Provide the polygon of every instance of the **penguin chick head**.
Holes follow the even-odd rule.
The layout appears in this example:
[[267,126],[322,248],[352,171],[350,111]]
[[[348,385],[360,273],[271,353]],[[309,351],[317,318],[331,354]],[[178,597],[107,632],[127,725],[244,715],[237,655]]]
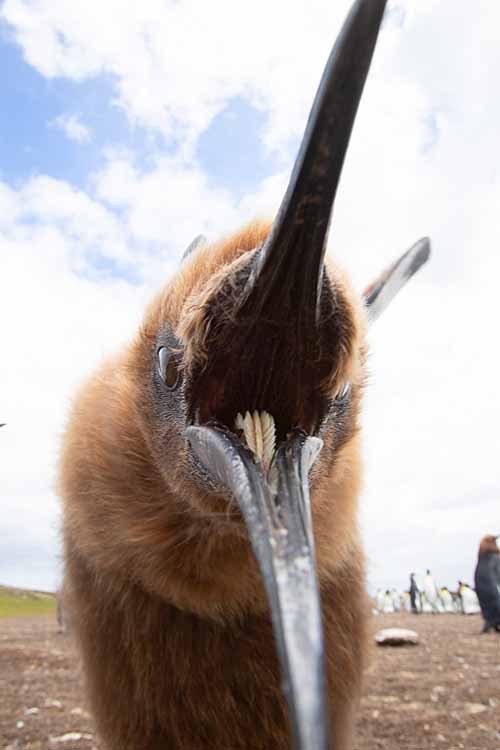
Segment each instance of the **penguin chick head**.
[[186,258],[175,276],[149,308],[132,348],[131,368],[142,434],[170,492],[186,497],[198,511],[224,511],[237,520],[240,516],[228,493],[196,459],[185,436],[187,426],[213,424],[237,433],[237,415],[265,411],[274,418],[277,444],[295,430],[321,437],[325,445],[311,476],[313,490],[337,469],[339,479],[356,468],[357,451],[349,450],[356,438],[365,371],[367,317],[362,296],[355,293],[346,275],[334,264],[326,264],[318,299],[309,314],[293,295],[297,290],[292,279],[286,293],[260,301],[265,291],[251,281],[270,230],[267,224],[252,224],[237,234],[212,246],[200,246]]

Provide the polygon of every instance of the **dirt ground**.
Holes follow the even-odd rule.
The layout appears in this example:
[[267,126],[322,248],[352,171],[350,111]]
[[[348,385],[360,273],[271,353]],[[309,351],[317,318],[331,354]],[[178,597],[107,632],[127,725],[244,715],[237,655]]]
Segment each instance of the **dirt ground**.
[[[374,648],[372,665],[368,672],[355,750],[372,750],[377,748],[415,750],[500,750],[500,634],[479,635],[481,622],[480,616],[440,615],[405,615],[383,615],[373,619],[373,629],[400,626],[415,629],[420,636],[420,646],[404,648]],[[70,638],[59,635],[53,617],[40,616],[0,619],[0,750],[90,750],[99,747],[94,736],[91,716],[86,712],[79,670]]]

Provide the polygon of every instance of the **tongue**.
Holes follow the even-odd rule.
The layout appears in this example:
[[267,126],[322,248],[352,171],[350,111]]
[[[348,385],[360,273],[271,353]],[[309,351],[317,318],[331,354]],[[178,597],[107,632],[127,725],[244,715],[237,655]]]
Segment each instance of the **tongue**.
[[275,453],[276,441],[276,428],[274,418],[268,412],[264,411],[259,412],[255,410],[251,415],[247,410],[244,417],[239,413],[236,418],[235,423],[235,428],[242,431],[242,437],[247,447],[253,452],[256,462],[260,464],[264,475],[268,474]]

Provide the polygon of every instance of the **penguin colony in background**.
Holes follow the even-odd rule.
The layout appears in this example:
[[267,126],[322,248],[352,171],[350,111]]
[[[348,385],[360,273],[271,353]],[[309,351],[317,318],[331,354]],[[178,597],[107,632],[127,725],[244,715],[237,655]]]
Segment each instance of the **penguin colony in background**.
[[[481,539],[474,579],[475,590],[467,583],[459,581],[457,589],[454,593],[446,587],[438,588],[429,570],[426,571],[421,588],[417,587],[413,605],[411,599],[411,590],[400,593],[395,589],[389,590],[377,589],[374,600],[375,613],[391,614],[397,612],[441,613],[482,614],[484,621],[483,633],[493,629],[500,632],[500,550],[497,536],[489,535]],[[412,574],[410,580],[415,582],[415,574]]]
[[[467,583],[459,582],[458,592],[452,592],[446,587],[441,587],[429,598],[425,590],[419,590],[415,603],[415,610],[420,613],[427,614],[477,614],[482,611],[477,594]],[[398,612],[413,612],[409,591],[399,592],[395,589],[387,590],[378,589],[375,595],[375,613],[392,614]]]
[[103,366],[78,394],[64,439],[60,477],[64,511],[65,595],[83,660],[91,704],[101,741],[108,750],[257,750],[346,750],[350,747],[367,647],[367,597],[357,515],[361,478],[359,413],[366,376],[366,329],[429,256],[429,241],[421,240],[359,296],[336,264],[323,261],[330,216],[353,123],[385,8],[385,0],[356,0],[329,59],[313,107],[286,195],[272,227],[255,224],[216,244],[195,241],[177,273],[151,304],[132,344]]

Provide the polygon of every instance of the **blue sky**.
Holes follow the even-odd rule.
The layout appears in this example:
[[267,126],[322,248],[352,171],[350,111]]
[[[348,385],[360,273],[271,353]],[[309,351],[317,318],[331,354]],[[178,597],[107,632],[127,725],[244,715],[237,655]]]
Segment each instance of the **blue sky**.
[[[22,51],[4,30],[0,38],[0,64],[3,72],[2,93],[2,116],[0,120],[0,147],[1,171],[3,178],[14,184],[34,174],[48,174],[56,178],[67,179],[76,185],[85,186],[90,170],[97,169],[102,162],[102,147],[115,141],[116,136],[125,144],[130,143],[132,134],[123,114],[108,104],[111,97],[111,90],[106,80],[98,79],[87,82],[74,83],[59,79],[47,80],[24,61]],[[65,137],[61,131],[49,125],[54,119],[66,111],[77,111],[96,135],[84,148]]]
[[[3,72],[2,93],[2,116],[0,120],[0,176],[13,185],[35,174],[45,174],[58,179],[66,180],[83,189],[89,186],[89,177],[103,166],[106,151],[123,149],[132,153],[139,165],[147,166],[159,151],[163,154],[175,153],[175,138],[167,139],[162,135],[130,122],[124,110],[115,104],[112,76],[101,75],[82,81],[71,81],[57,77],[48,80],[27,63],[10,30],[4,24],[0,38],[0,66]],[[241,97],[237,96],[229,100],[201,135],[195,149],[195,157],[214,183],[230,190],[237,196],[254,191],[262,180],[283,166],[282,160],[274,153],[266,153],[259,134],[265,123],[265,114]],[[64,113],[72,113],[89,131],[89,140],[83,143],[74,142],[53,122]],[[297,146],[297,138],[290,143],[292,149]]]
[[[272,216],[280,202],[326,57],[349,6],[349,0],[287,3],[287,7],[258,0],[247,7],[224,0],[202,5],[194,0],[148,0],[128,6],[119,1],[4,0],[0,8],[0,271],[6,280],[0,300],[1,331],[0,420],[8,423],[0,432],[0,581],[49,588],[57,586],[59,507],[55,486],[60,439],[74,390],[99,362],[133,336],[147,301],[170,275],[188,243],[201,232],[212,241],[257,215]],[[420,236],[432,236],[434,260],[395,302],[371,334],[370,382],[365,409],[366,482],[360,509],[373,587],[403,586],[409,570],[432,568],[442,583],[471,577],[479,536],[499,529],[498,476],[500,397],[495,377],[500,361],[493,337],[500,261],[499,104],[491,86],[500,78],[500,7],[489,0],[478,0],[472,24],[468,2],[391,0],[345,165],[330,238],[330,254],[347,269],[359,290]]]
[[[199,139],[196,155],[203,169],[210,174],[214,183],[226,187],[239,197],[257,189],[261,180],[279,170],[284,164],[275,153],[266,154],[260,137],[265,121],[265,114],[260,112],[247,101],[240,97],[229,100],[227,107],[215,117],[211,124]],[[290,148],[297,147],[297,143],[292,143]]]

